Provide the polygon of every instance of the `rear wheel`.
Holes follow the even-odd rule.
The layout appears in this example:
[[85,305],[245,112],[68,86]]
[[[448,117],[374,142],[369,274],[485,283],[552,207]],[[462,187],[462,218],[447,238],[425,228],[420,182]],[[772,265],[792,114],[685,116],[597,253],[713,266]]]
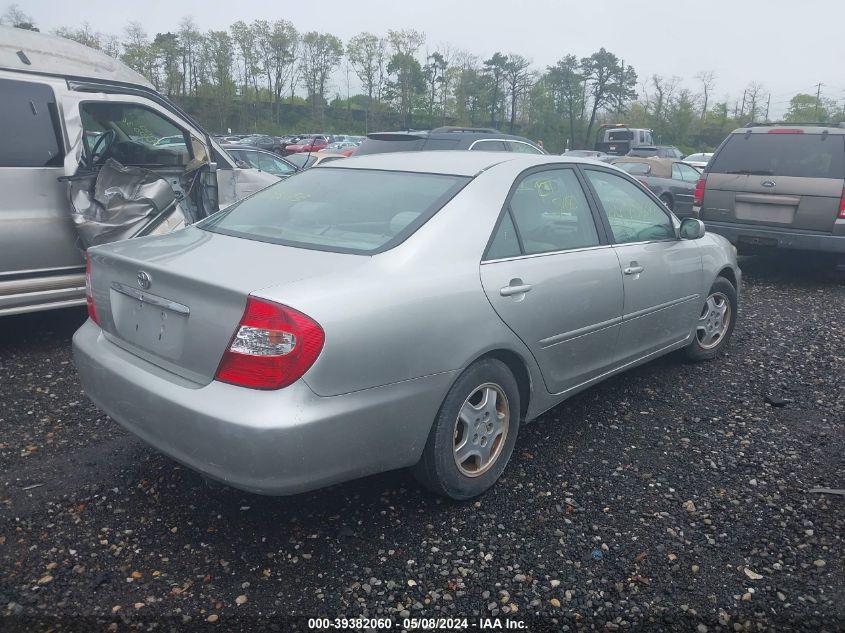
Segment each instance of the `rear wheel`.
[[734,287],[726,278],[718,277],[712,286],[704,303],[697,323],[694,337],[685,350],[688,357],[695,361],[709,360],[718,356],[727,345],[734,328],[738,305],[736,291]]
[[414,474],[421,483],[432,491],[456,500],[464,500],[477,496],[492,486],[502,473],[512,453],[518,431],[520,412],[519,391],[515,378],[505,364],[495,359],[484,359],[472,365],[460,375],[448,393],[433,424],[421,459],[414,468]]

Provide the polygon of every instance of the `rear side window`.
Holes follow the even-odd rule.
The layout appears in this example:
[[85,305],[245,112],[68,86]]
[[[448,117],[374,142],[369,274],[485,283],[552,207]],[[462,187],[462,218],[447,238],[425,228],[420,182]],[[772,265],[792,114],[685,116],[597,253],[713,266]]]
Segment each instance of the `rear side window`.
[[599,242],[594,220],[581,185],[572,169],[555,169],[531,174],[523,179],[514,191],[509,206],[526,254],[533,254],[596,246]]
[[508,151],[505,145],[502,141],[496,140],[481,140],[483,141],[478,141],[473,144],[470,149],[474,151]]
[[712,173],[845,179],[845,141],[843,135],[755,133],[747,134],[738,133],[730,136],[724,146],[708,165],[708,171]]
[[402,242],[430,218],[472,179],[459,176],[324,167],[304,172],[263,190],[198,225],[205,230],[248,239],[327,251],[370,254],[386,250]]
[[510,151],[518,153],[539,154],[544,153],[540,149],[530,144],[524,142],[516,141],[506,141],[507,146],[509,147]]
[[62,165],[63,153],[60,141],[60,128],[55,98],[51,87],[41,84],[4,79],[0,79],[0,121],[2,121],[3,137],[0,143],[0,167],[54,167]]

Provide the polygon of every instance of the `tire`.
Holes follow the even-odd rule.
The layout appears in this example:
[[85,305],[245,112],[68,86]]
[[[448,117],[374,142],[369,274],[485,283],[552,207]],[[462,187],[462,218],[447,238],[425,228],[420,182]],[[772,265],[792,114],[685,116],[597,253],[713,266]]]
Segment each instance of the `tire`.
[[674,211],[674,206],[672,198],[667,194],[662,194],[659,198],[664,205],[671,211]]
[[[468,367],[457,379],[447,394],[435,419],[420,460],[413,468],[414,475],[423,486],[440,495],[456,500],[466,500],[480,495],[493,485],[503,472],[513,451],[518,431],[521,411],[518,385],[512,373],[504,363],[495,359],[483,359]],[[501,422],[497,426],[490,417],[492,411]],[[485,411],[485,395],[488,403]]]
[[718,277],[713,284],[703,305],[701,315],[697,324],[693,339],[685,349],[686,356],[693,361],[702,361],[716,358],[728,344],[734,328],[738,311],[737,293],[733,285],[726,278]]

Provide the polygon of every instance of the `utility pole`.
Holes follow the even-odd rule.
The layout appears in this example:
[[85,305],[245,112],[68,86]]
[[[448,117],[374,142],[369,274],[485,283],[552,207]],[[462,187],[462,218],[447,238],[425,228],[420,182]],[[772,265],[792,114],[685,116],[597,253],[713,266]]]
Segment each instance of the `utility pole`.
[[815,109],[815,121],[819,121],[820,98],[820,90],[823,85],[820,81],[817,86],[816,104]]
[[764,122],[768,122],[768,118],[770,105],[771,101],[771,93],[769,93],[767,100],[766,110],[764,120]]
[[743,94],[742,105],[740,109],[740,117],[744,116],[744,108],[746,99],[747,89],[746,89]]

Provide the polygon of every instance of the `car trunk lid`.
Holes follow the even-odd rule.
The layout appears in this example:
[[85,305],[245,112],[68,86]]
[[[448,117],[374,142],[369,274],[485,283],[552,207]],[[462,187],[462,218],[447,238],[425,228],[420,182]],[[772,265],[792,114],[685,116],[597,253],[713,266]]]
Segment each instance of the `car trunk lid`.
[[126,350],[190,381],[202,385],[211,381],[243,314],[248,295],[262,288],[275,287],[359,265],[369,258],[360,256],[309,250],[227,236],[191,227],[154,240],[141,239],[117,243],[90,251],[92,262],[92,285],[100,324],[107,338]]

